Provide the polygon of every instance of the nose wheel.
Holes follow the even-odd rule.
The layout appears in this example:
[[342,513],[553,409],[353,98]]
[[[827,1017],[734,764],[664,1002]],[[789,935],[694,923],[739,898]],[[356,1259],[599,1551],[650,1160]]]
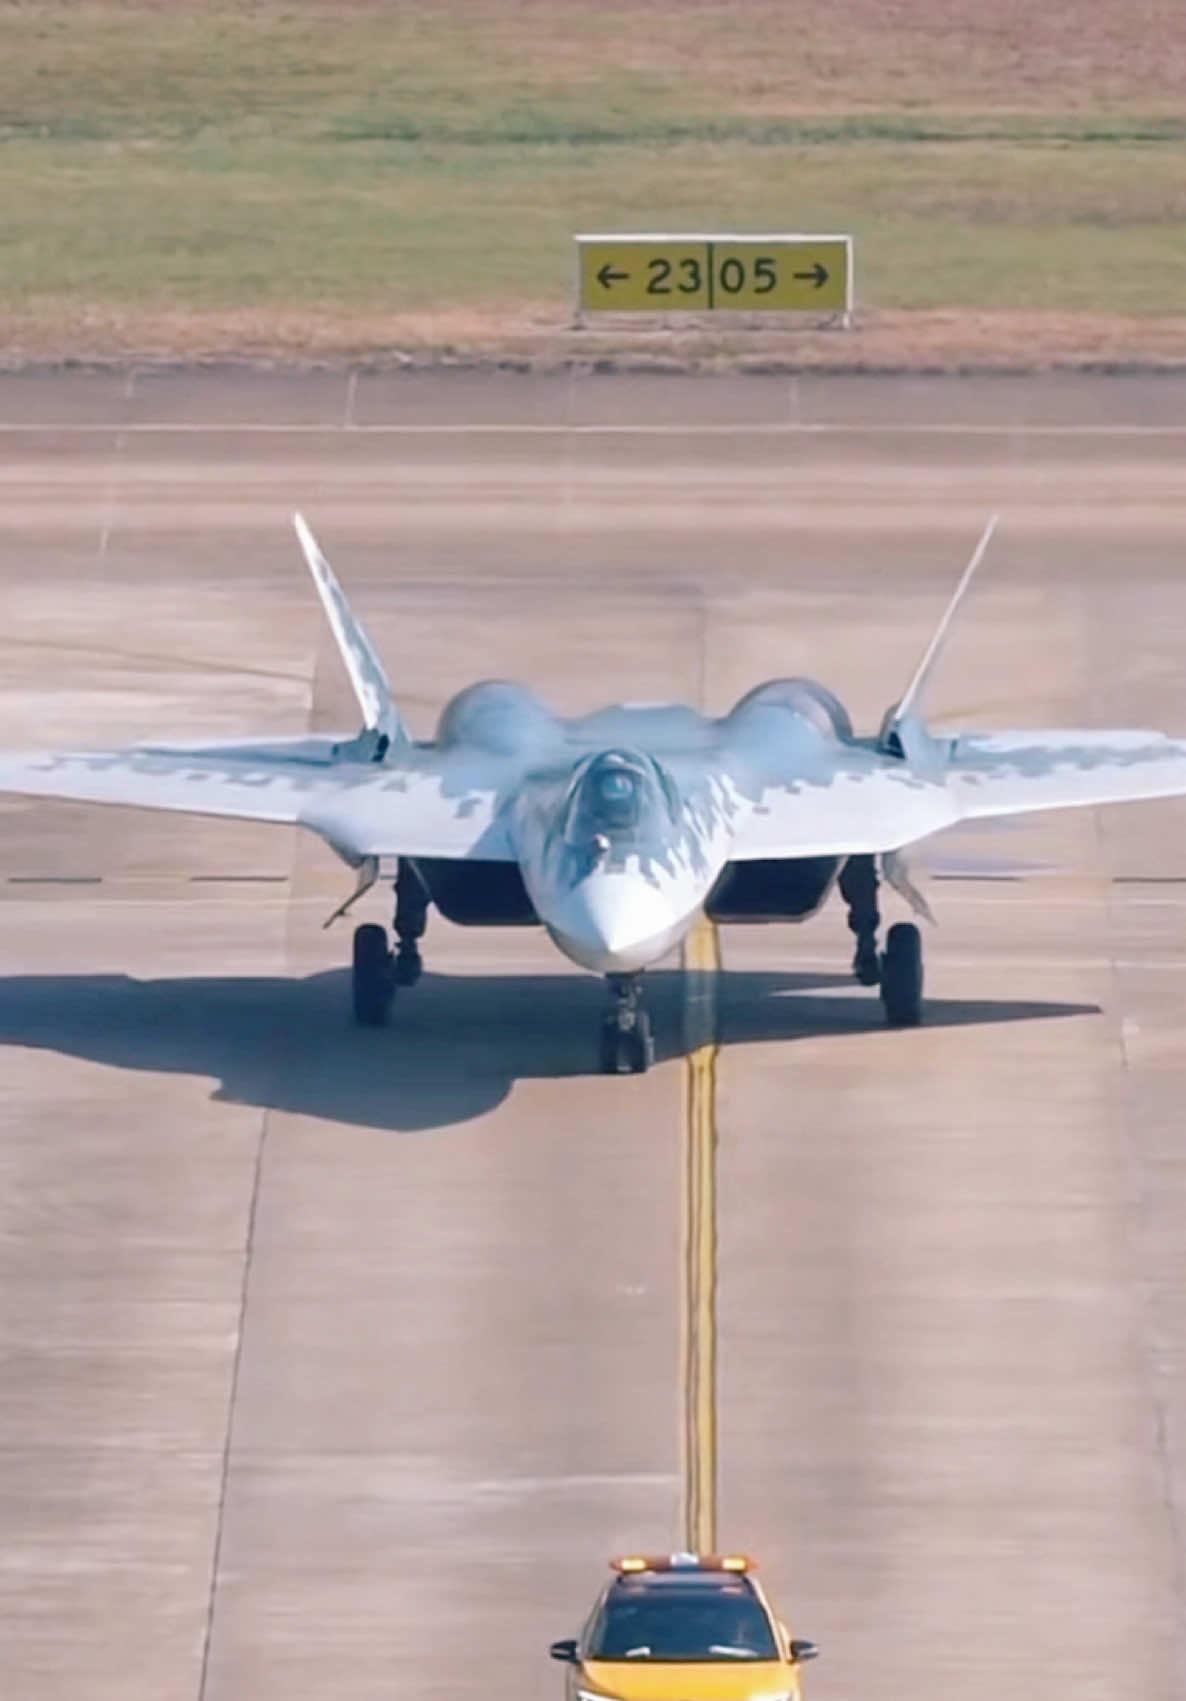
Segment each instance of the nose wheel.
[[649,1015],[641,1003],[641,986],[637,977],[615,976],[609,978],[609,1001],[602,1017],[601,1036],[601,1070],[607,1074],[640,1074],[646,1072],[654,1061],[654,1044]]

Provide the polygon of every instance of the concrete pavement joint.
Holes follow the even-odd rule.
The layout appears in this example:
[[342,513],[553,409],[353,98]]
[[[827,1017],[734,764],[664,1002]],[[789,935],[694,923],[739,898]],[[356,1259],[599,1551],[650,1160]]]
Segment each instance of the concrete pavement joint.
[[[1152,1240],[1150,1191],[1146,1167],[1130,1117],[1120,1116],[1118,1132],[1129,1171],[1137,1246],[1132,1248],[1130,1278],[1140,1303],[1139,1329],[1149,1387],[1156,1472],[1170,1550],[1175,1600],[1180,1602],[1186,1592],[1186,1517],[1175,1487],[1172,1442],[1172,1416],[1163,1367],[1168,1353],[1156,1319],[1157,1282],[1147,1273]],[[1108,1004],[1115,1013],[1114,1038],[1120,1064],[1119,1093],[1126,1096],[1134,1077],[1130,1041],[1139,1034],[1139,1026],[1125,1015],[1119,975],[1124,964],[1113,954],[1110,968],[1111,996]],[[1186,1690],[1186,1629],[1179,1613],[1173,1616],[1173,1633],[1177,1667],[1182,1684]],[[1097,842],[1102,853],[1106,851],[1100,811],[1094,812]],[[1113,930],[1113,897],[1106,889],[1105,911],[1110,937]]]
[[260,1120],[246,1230],[236,1339],[231,1371],[224,1444],[221,1465],[215,1537],[211,1558],[210,1577],[204,1628],[197,1701],[206,1701],[228,1494],[235,1415],[243,1353],[246,1316],[264,1152],[272,1111],[265,1107]]
[[208,435],[327,436],[349,431],[350,435],[430,437],[467,436],[622,436],[700,438],[734,438],[740,436],[845,436],[902,438],[927,436],[1016,439],[1022,436],[1079,439],[1144,438],[1186,439],[1186,425],[1009,425],[970,422],[820,423],[775,421],[724,425],[677,423],[472,422],[370,423],[300,422],[272,423],[230,420],[189,422],[167,421],[56,423],[0,420],[0,433],[61,436],[104,435],[116,430],[129,435]]

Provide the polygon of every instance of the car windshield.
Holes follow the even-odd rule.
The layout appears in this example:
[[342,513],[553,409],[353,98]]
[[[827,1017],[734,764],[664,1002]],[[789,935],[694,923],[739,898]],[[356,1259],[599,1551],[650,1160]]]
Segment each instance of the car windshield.
[[721,1662],[777,1659],[778,1651],[768,1616],[749,1584],[740,1579],[711,1585],[674,1585],[663,1579],[641,1578],[615,1585],[608,1594],[591,1633],[587,1658],[610,1661],[641,1660],[676,1662]]

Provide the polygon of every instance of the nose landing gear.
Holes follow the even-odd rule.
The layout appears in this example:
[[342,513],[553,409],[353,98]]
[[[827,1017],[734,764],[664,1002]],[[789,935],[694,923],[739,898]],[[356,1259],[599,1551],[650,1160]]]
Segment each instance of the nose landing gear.
[[637,1074],[647,1072],[654,1060],[654,1044],[649,1015],[641,1003],[641,981],[637,975],[608,976],[609,1000],[602,1017],[601,1034],[601,1070],[608,1074]]

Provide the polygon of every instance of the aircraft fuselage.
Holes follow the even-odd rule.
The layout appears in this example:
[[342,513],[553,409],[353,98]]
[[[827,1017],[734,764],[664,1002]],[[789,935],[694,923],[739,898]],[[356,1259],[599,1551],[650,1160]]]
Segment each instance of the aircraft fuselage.
[[[538,919],[560,950],[578,965],[603,975],[631,975],[659,961],[681,942],[717,891],[738,885],[727,873],[733,842],[732,825],[750,766],[759,773],[770,741],[801,745],[806,769],[823,758],[844,729],[843,712],[823,689],[803,680],[760,687],[723,719],[711,719],[678,705],[619,705],[570,722],[553,716],[524,688],[496,683],[472,687],[448,705],[441,718],[437,747],[504,759],[513,770],[506,826],[531,910],[510,901],[507,920]],[[826,869],[814,866],[799,880],[766,881],[766,906],[749,879],[751,919],[797,919],[819,908],[840,861],[831,858]],[[445,913],[464,876],[464,864],[439,877]]]

